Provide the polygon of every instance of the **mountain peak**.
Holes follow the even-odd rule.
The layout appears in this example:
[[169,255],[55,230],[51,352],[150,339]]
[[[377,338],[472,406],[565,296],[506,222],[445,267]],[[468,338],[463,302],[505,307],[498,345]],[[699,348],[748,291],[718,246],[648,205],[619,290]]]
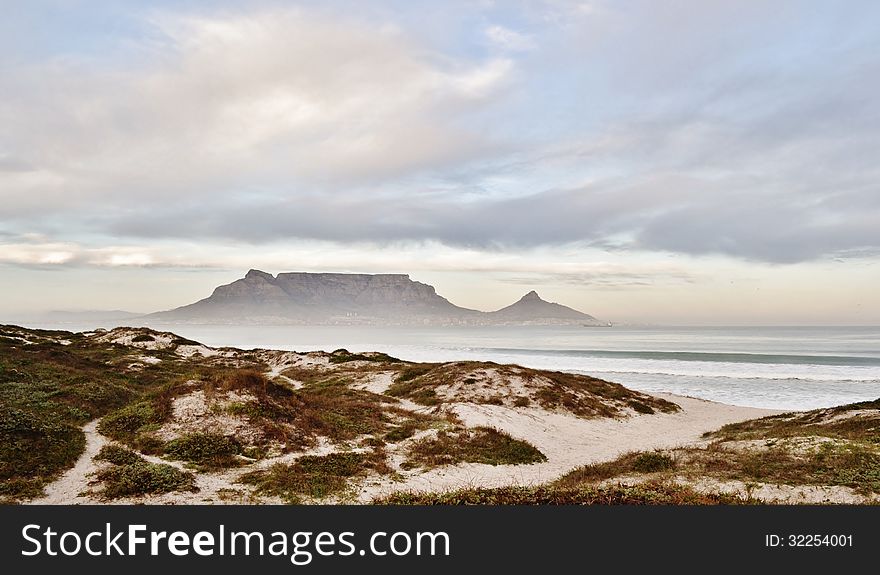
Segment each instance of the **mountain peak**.
[[563,305],[546,301],[541,298],[535,290],[531,290],[518,301],[506,307],[491,313],[492,317],[503,322],[548,324],[572,322],[592,325],[598,323],[596,319],[589,315]]
[[250,269],[245,276],[245,279],[250,279],[261,278],[267,280],[274,280],[275,278],[271,274],[255,269]]
[[543,301],[535,290],[531,290],[521,298],[520,302],[521,301],[527,302],[528,301]]

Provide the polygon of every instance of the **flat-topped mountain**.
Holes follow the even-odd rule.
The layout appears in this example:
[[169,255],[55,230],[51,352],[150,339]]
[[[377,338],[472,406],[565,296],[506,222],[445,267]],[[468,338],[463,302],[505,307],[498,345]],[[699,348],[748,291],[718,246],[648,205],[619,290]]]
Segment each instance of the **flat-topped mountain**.
[[145,319],[164,322],[251,323],[306,323],[382,324],[397,325],[408,324],[431,325],[456,324],[537,324],[580,323],[591,325],[600,325],[595,318],[559,304],[544,301],[533,291],[515,304],[494,312],[483,312],[457,306],[438,294],[433,286],[412,280],[405,274],[361,274],[293,272],[274,275],[252,269],[242,279],[217,287],[210,296],[195,303],[167,311],[147,315]]
[[433,286],[413,281],[406,274],[359,274],[294,272],[275,275],[253,269],[243,278],[216,288],[210,297],[186,306],[148,316],[152,319],[168,320],[245,321],[291,321],[305,323],[343,322],[348,323],[375,323],[383,321],[394,323],[421,323],[432,320],[453,321],[479,312],[458,307],[437,294]]

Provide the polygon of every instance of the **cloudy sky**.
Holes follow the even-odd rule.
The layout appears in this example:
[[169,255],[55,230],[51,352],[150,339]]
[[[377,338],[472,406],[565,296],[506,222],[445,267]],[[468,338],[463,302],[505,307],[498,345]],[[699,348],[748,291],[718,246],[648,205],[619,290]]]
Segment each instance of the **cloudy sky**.
[[363,2],[0,0],[0,317],[45,309],[165,309],[194,301],[253,267],[269,271],[408,272],[458,304],[485,310],[508,304],[529,290],[617,322],[880,324],[880,2],[650,0],[604,1]]

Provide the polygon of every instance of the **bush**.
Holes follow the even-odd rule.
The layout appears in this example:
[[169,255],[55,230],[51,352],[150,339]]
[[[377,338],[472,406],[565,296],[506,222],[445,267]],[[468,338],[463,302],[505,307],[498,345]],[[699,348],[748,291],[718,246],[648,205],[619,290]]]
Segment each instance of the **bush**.
[[174,459],[191,462],[206,468],[223,468],[236,466],[240,462],[234,457],[242,452],[242,444],[234,437],[211,433],[196,433],[183,436],[166,443],[164,447],[164,454]]
[[650,473],[668,470],[674,467],[675,463],[672,457],[664,453],[658,452],[647,452],[643,453],[639,453],[632,464],[632,470],[643,473]]
[[7,407],[0,404],[0,495],[13,498],[37,496],[41,494],[43,485],[52,480],[65,469],[73,465],[85,448],[85,437],[82,431],[73,425],[46,416],[19,409]]
[[404,424],[394,428],[384,435],[384,439],[389,442],[394,443],[407,439],[413,436],[417,430],[417,426],[409,422],[404,423]]
[[635,411],[642,414],[654,414],[655,410],[647,404],[635,401],[628,401],[627,404],[630,407]]
[[97,455],[93,459],[97,461],[106,461],[115,465],[129,465],[144,462],[143,458],[134,452],[124,447],[113,444],[108,444],[103,446]]
[[242,476],[240,482],[257,486],[257,493],[278,496],[290,503],[298,503],[302,495],[318,499],[340,492],[345,489],[350,478],[365,474],[370,470],[383,474],[389,473],[385,453],[379,449],[371,453],[333,453],[323,456],[302,456],[290,465],[276,464],[268,469],[251,472]]
[[330,354],[329,358],[329,362],[334,364],[351,362],[356,361],[361,361],[381,363],[397,363],[401,361],[384,353],[374,352],[368,354],[352,353],[345,349],[337,349]]
[[508,465],[527,464],[546,461],[546,456],[533,446],[525,441],[514,439],[506,433],[492,428],[480,427],[473,430],[465,430],[455,433],[440,431],[435,438],[426,438],[416,442],[410,447],[408,457],[401,467],[405,468],[442,466],[462,462],[481,463],[493,465]]
[[158,494],[179,491],[198,491],[195,482],[195,476],[191,473],[180,470],[168,464],[153,464],[142,460],[137,462],[123,465],[116,465],[98,472],[97,477],[104,485],[104,490],[100,493],[103,497],[108,499],[149,494]]
[[140,428],[148,424],[157,423],[159,419],[150,401],[141,401],[122,408],[111,413],[102,418],[98,425],[99,432],[106,436],[116,440],[126,442],[132,439]]

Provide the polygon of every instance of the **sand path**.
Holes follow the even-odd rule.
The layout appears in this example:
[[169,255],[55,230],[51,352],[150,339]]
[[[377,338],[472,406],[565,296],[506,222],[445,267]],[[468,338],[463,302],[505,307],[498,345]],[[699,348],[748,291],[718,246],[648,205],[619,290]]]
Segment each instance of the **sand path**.
[[82,429],[85,435],[86,441],[85,450],[72,468],[68,470],[58,479],[44,488],[45,495],[27,502],[31,504],[86,504],[97,503],[94,498],[79,495],[88,489],[89,476],[98,468],[92,459],[109,440],[97,431],[98,418],[85,425]]

